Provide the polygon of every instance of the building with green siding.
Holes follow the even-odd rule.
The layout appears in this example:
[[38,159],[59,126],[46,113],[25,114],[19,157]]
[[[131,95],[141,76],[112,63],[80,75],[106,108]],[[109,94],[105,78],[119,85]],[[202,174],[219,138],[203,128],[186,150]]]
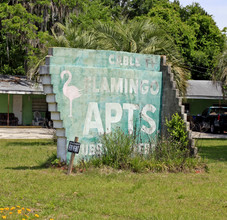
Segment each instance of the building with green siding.
[[225,99],[224,98],[221,85],[220,82],[214,82],[206,80],[189,80],[188,82],[188,86],[186,95],[186,99],[184,103],[185,105],[185,109],[188,114],[189,115],[193,116],[201,114],[207,107],[214,106],[223,106],[227,104]]
[[41,83],[36,83],[27,79],[26,77],[10,76],[0,75],[0,125],[7,125],[4,119],[4,116],[10,114],[11,119],[13,114],[13,117],[18,118],[17,123],[11,123],[11,125],[22,125],[27,126],[34,125],[34,112],[38,111],[44,119],[47,113],[47,105],[45,95],[43,91],[43,87]]

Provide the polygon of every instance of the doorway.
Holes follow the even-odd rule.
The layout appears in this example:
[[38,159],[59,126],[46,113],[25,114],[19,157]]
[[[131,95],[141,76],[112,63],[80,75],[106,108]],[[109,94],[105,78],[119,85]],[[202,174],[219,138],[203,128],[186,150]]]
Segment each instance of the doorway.
[[18,125],[22,125],[22,95],[13,95],[13,111],[14,115],[18,118]]

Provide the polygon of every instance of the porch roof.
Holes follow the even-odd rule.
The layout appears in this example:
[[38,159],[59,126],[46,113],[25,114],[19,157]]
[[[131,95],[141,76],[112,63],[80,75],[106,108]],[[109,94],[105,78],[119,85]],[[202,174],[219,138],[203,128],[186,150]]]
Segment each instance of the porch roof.
[[214,83],[213,81],[203,80],[189,80],[188,82],[188,86],[186,96],[187,99],[223,99],[223,95],[221,86],[220,82],[218,82]]
[[23,76],[16,76],[4,75],[0,75],[0,94],[41,94],[39,95],[44,94],[43,89],[42,83],[32,81],[27,79],[27,77]]

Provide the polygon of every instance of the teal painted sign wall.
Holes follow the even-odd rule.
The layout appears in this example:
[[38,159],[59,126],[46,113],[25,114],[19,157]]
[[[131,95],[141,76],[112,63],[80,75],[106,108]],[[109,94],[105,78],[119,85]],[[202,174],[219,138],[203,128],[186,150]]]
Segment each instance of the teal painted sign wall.
[[73,141],[75,136],[78,136],[81,144],[80,154],[78,156],[86,157],[92,156],[100,150],[99,135],[105,132],[108,133],[119,127],[124,131],[128,133],[136,133],[138,137],[137,139],[140,146],[145,146],[149,144],[151,139],[154,139],[160,132],[161,101],[162,85],[162,74],[160,71],[160,56],[137,54],[123,52],[105,51],[85,50],[66,48],[53,48],[53,55],[49,60],[49,65],[51,77],[51,81],[60,113],[66,133],[67,141]]

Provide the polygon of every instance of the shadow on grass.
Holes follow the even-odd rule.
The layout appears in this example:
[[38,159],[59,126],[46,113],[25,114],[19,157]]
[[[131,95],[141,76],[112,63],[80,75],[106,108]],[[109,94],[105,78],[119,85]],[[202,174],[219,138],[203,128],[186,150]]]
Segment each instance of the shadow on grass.
[[25,166],[11,167],[5,167],[5,169],[16,170],[36,170],[45,169],[49,168],[41,165],[39,166]]
[[216,146],[214,142],[212,145],[208,146],[198,146],[199,151],[199,155],[204,158],[206,158],[210,160],[221,161],[227,161],[227,145],[223,145],[217,144]]
[[53,163],[53,162],[57,160],[57,155],[55,154],[53,154],[47,158],[47,160],[41,163],[39,164],[41,165],[33,166],[25,166],[9,167],[5,167],[5,169],[18,170],[37,170],[46,169],[50,167],[52,167]]
[[41,141],[37,140],[33,141],[29,140],[27,141],[21,140],[23,141],[10,141],[4,144],[6,147],[19,146],[23,147],[26,146],[32,147],[35,146],[40,146],[55,145],[54,141],[52,140],[39,140]]

